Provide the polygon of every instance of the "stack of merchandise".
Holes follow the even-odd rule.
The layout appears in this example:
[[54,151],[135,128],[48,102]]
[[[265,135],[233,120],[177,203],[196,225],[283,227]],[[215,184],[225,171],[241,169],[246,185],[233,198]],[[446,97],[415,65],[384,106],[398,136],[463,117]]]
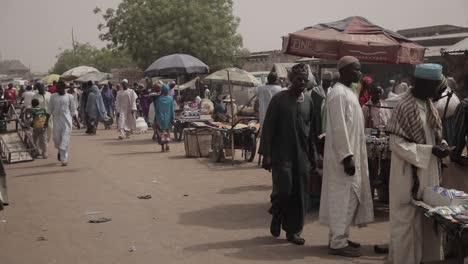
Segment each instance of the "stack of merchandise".
[[[450,220],[464,224],[468,224],[468,204],[461,204],[459,205],[441,206],[435,207],[426,212],[426,215],[431,216],[429,215],[437,214],[442,216]],[[462,191],[452,189],[448,189],[438,186],[433,187],[433,191],[438,194],[451,200],[458,199],[467,199],[468,195]]]

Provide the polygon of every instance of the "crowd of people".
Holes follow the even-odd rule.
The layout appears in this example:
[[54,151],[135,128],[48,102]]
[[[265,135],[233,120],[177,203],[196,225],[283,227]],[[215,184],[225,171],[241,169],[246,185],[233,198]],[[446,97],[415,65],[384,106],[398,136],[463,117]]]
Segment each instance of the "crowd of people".
[[[433,230],[430,223],[412,203],[411,199],[421,199],[424,187],[438,186],[448,160],[459,166],[468,166],[468,159],[465,155],[468,132],[468,97],[463,97],[468,91],[460,91],[453,79],[444,77],[442,66],[437,64],[418,64],[411,79],[388,81],[389,87],[383,87],[370,76],[362,76],[359,59],[347,55],[339,60],[335,71],[323,71],[318,85],[311,85],[309,66],[299,63],[289,71],[289,87],[282,87],[275,72],[269,73],[267,85],[255,88],[261,132],[259,153],[262,157],[262,167],[272,173],[273,186],[270,212],[272,216],[270,230],[272,236],[279,237],[283,229],[289,242],[300,246],[306,242],[301,236],[309,203],[311,188],[320,190],[320,205],[319,222],[329,227],[329,254],[350,257],[359,257],[361,244],[350,239],[350,227],[354,225],[362,227],[374,221],[373,196],[366,144],[370,131],[377,131],[376,135],[387,135],[391,154],[391,164],[389,174],[390,234],[389,259],[391,263],[418,263],[422,261],[443,259],[440,235]],[[72,129],[86,127],[85,134],[96,135],[99,123],[103,123],[105,129],[110,129],[116,119],[119,140],[128,139],[137,129],[138,119],[153,126],[154,132],[153,139],[160,143],[162,152],[170,151],[170,132],[175,122],[175,110],[180,108],[181,94],[175,91],[176,83],[159,81],[153,84],[149,78],[142,84],[134,83],[132,87],[125,78],[115,86],[110,82],[103,85],[91,81],[78,85],[72,82],[57,81],[47,87],[40,81],[32,82],[18,92],[11,83],[5,90],[0,86],[0,100],[22,105],[22,118],[32,135],[32,140],[37,150],[36,156],[49,157],[48,142],[52,138],[57,151],[57,158],[64,167],[69,163],[69,143]],[[234,121],[239,110],[233,97],[212,97],[206,86],[203,97],[197,96],[194,101],[199,110],[223,114],[227,121]],[[462,179],[448,187],[468,191],[468,184]],[[318,181],[310,175],[322,175]],[[443,175],[446,181],[454,175]],[[416,188],[413,179],[418,178]],[[155,117],[151,117],[151,107]],[[3,118],[13,113],[8,112]]]
[[[52,139],[58,151],[57,158],[63,166],[67,166],[69,159],[69,144],[71,132],[74,126],[77,129],[85,128],[85,133],[89,135],[96,135],[99,123],[103,124],[105,129],[110,129],[116,118],[119,135],[118,140],[128,139],[137,129],[137,117],[141,118],[153,125],[154,133],[154,138],[161,146],[162,151],[169,151],[169,130],[173,126],[175,117],[174,110],[174,82],[167,83],[159,82],[153,85],[149,82],[145,87],[136,83],[131,88],[127,79],[123,79],[120,84],[114,85],[110,82],[102,85],[96,82],[89,81],[80,85],[73,82],[55,81],[50,85],[46,85],[40,80],[32,81],[23,87],[16,88],[11,82],[5,90],[0,85],[0,101],[5,102],[0,118],[2,126],[6,124],[9,119],[14,118],[15,110],[9,106],[14,105],[20,112],[17,117],[22,120],[22,124],[31,136],[31,143],[36,148],[35,157],[49,158],[48,143]],[[154,120],[149,120],[150,105],[155,111]]]
[[[362,76],[359,59],[345,55],[337,64],[338,74],[323,72],[319,86],[308,89],[308,74],[306,65],[298,64],[292,68],[289,76],[291,84],[287,91],[276,86],[274,73],[270,73],[268,85],[258,88],[260,119],[262,123],[262,132],[259,153],[263,156],[262,167],[272,173],[273,187],[270,212],[272,216],[270,228],[272,236],[278,237],[283,229],[289,242],[301,246],[305,241],[301,236],[308,204],[310,189],[317,182],[311,182],[311,172],[323,168],[319,221],[330,228],[328,245],[330,254],[348,257],[361,257],[360,244],[350,240],[350,227],[354,225],[361,227],[374,221],[373,193],[371,189],[366,141],[368,136],[367,129],[377,130],[389,138],[391,157],[389,192],[390,200],[390,230],[389,263],[418,263],[444,259],[440,233],[435,232],[430,222],[416,206],[411,203],[412,199],[420,200],[425,187],[440,186],[440,178],[461,178],[457,185],[449,187],[468,192],[463,175],[447,175],[442,169],[451,161],[467,169],[466,145],[468,116],[467,107],[468,98],[459,98],[452,92],[459,90],[453,81],[443,75],[442,66],[437,64],[422,64],[416,66],[412,80],[407,82],[388,81],[391,86],[386,88],[376,85],[370,76]],[[452,103],[446,102],[448,92],[453,99]],[[452,111],[446,111],[449,104],[454,105]],[[413,184],[415,176],[419,185]],[[383,253],[388,250],[378,247]]]

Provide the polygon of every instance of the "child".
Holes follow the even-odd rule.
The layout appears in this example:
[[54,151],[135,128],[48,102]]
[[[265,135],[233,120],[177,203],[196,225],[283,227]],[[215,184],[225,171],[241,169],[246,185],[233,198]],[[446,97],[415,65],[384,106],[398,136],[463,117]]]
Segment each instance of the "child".
[[35,145],[36,145],[38,149],[38,153],[45,159],[49,158],[48,157],[48,147],[47,130],[47,126],[46,122],[47,118],[47,114],[46,109],[39,107],[39,102],[37,99],[33,99],[31,103],[33,108],[31,109],[31,113],[33,133],[33,141]]

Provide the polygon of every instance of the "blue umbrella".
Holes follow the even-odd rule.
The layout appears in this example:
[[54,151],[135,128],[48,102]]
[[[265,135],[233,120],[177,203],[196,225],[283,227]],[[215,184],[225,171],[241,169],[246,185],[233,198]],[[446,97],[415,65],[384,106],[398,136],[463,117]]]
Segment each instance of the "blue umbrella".
[[145,77],[169,76],[170,75],[195,74],[205,74],[209,72],[209,67],[204,63],[198,59],[192,56],[184,54],[175,54],[163,57],[157,60],[148,67],[145,72]]

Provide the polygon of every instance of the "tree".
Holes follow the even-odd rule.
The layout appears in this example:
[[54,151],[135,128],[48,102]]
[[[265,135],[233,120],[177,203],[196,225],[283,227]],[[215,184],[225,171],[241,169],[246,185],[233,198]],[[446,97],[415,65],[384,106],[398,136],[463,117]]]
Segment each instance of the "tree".
[[234,64],[237,55],[242,51],[242,37],[237,32],[240,19],[233,15],[233,0],[123,0],[117,10],[109,9],[103,13],[99,7],[93,11],[102,15],[105,23],[97,26],[102,33],[100,36],[101,40],[110,42],[109,47],[121,49],[126,49],[139,66],[144,69],[150,65],[153,61],[163,56],[178,53],[188,54],[196,57],[213,67],[220,67]]
[[86,44],[76,43],[74,49],[67,49],[63,51],[57,56],[57,60],[51,72],[60,74],[72,68],[84,65],[94,67],[103,72],[109,72],[113,68],[130,67],[134,65],[129,55],[124,51],[118,51],[105,48],[99,49],[87,43]]

